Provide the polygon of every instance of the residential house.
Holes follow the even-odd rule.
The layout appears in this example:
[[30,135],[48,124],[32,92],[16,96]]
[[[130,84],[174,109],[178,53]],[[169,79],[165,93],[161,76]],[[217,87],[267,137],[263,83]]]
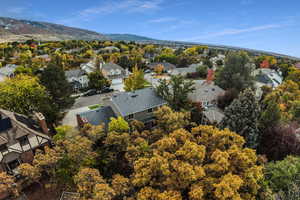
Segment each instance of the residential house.
[[124,69],[120,66],[114,63],[101,63],[100,65],[100,69],[102,73],[105,77],[111,81],[112,85],[116,85],[121,84],[123,83],[123,79],[127,77],[129,75],[129,71]]
[[43,54],[43,55],[36,56],[35,58],[41,59],[45,61],[46,62],[50,62],[51,61],[51,57],[47,54]]
[[79,127],[83,127],[84,125],[88,123],[92,125],[98,125],[103,124],[105,128],[105,130],[108,130],[108,125],[110,121],[111,117],[116,117],[115,113],[113,111],[110,106],[103,106],[101,107],[80,113],[76,115],[77,119],[77,123]]
[[199,68],[202,64],[202,62],[197,64],[192,64],[187,67],[183,68],[176,68],[169,71],[170,75],[178,75],[185,76],[189,73],[193,73],[197,72],[197,68]]
[[151,63],[148,65],[147,66],[149,69],[154,70],[156,66],[157,67],[158,65],[162,65],[164,67],[164,71],[168,71],[167,72],[171,70],[173,70],[177,67],[175,65],[167,62],[153,62],[155,63]]
[[6,66],[0,68],[0,82],[5,80],[5,78],[12,78],[14,75],[14,73],[16,69],[18,66],[14,64],[9,64],[5,65]]
[[278,72],[275,70],[267,68],[260,68],[255,70],[254,70],[252,74],[255,78],[256,97],[260,99],[263,93],[261,88],[264,86],[269,86],[267,87],[275,88],[279,86],[283,81],[283,78],[280,72]]
[[84,71],[80,69],[75,69],[71,70],[65,71],[65,74],[68,81],[72,85],[73,89],[75,92],[81,89],[89,87],[88,86],[89,80],[87,75],[86,75],[85,71]]
[[295,64],[295,67],[299,69],[300,69],[300,62],[299,62]]
[[78,114],[77,117],[78,125],[81,126],[86,123],[90,123],[96,125],[103,123],[107,125],[109,122],[110,117],[123,117],[126,121],[137,120],[141,121],[149,128],[153,127],[155,120],[154,114],[153,112],[161,106],[168,104],[165,100],[158,96],[153,88],[145,88],[131,92],[123,92],[116,94],[109,98],[105,99],[105,107],[90,111]]
[[95,65],[95,61],[93,60],[89,62],[84,64],[81,64],[80,68],[88,74],[92,72],[96,71],[96,69],[97,69]]
[[204,119],[203,117],[203,122],[212,124],[216,123],[220,123],[224,116],[223,112],[217,107],[217,100],[219,96],[225,93],[223,89],[216,85],[212,82],[208,82],[207,80],[197,80],[199,81],[195,81],[195,86],[194,84],[195,89],[192,93],[188,94],[188,99],[192,102],[197,103],[201,103],[202,108],[204,109],[203,113]]
[[120,52],[120,49],[114,46],[110,46],[100,49],[100,52],[105,53],[113,53]]
[[50,137],[48,135],[48,129],[43,115],[39,113],[36,114],[39,124],[35,121],[25,116],[5,110],[0,109],[0,171],[4,171],[8,173],[13,175],[17,175],[18,171],[17,167],[22,163],[28,163],[32,162],[36,149],[42,148],[46,145],[49,145],[51,141]]

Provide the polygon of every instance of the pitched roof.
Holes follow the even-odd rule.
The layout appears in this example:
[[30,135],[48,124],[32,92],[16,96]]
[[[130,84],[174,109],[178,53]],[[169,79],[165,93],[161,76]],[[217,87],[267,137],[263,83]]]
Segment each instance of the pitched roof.
[[141,112],[158,106],[168,104],[165,100],[158,96],[153,88],[145,88],[143,89],[137,90],[133,92],[128,92],[120,93],[116,95],[111,98],[111,101],[113,105],[119,112],[123,117],[132,114],[139,112]]
[[65,71],[66,78],[69,78],[67,79],[74,77],[78,78],[79,77],[83,76],[85,73],[83,70],[79,69],[75,69],[71,70]]
[[105,107],[102,107],[92,110],[80,113],[79,112],[79,116],[82,118],[85,118],[89,123],[93,125],[97,125],[104,124],[107,129],[107,127],[111,117],[116,117],[116,116],[111,108],[112,107],[107,106],[103,106]]
[[162,65],[164,66],[164,70],[168,70],[175,69],[176,67],[175,65],[167,62],[153,62],[155,63],[150,63],[148,66],[148,68],[153,69],[158,65]]
[[203,113],[208,120],[212,123],[217,122],[219,124],[222,120],[224,117],[224,113],[219,109],[215,107],[211,107],[203,111]]
[[11,112],[6,110],[0,109],[0,113],[1,117],[0,122],[1,127],[0,132],[0,145],[2,144],[11,143],[15,140],[23,136],[33,134],[49,140],[50,140],[50,137],[42,133],[39,127],[35,121],[23,115]]
[[102,69],[103,70],[107,70],[108,71],[113,69],[114,70],[118,69],[122,71],[125,71],[122,67],[114,63],[105,63],[107,64],[102,64],[101,70]]
[[195,89],[193,92],[188,95],[188,97],[191,101],[196,102],[210,102],[217,99],[218,96],[225,92],[223,89],[213,83],[207,83],[205,80],[202,80],[195,82],[195,86],[194,84]]
[[14,64],[9,64],[5,65],[6,66],[0,68],[0,74],[4,75],[5,76],[11,76],[14,72],[18,66]]

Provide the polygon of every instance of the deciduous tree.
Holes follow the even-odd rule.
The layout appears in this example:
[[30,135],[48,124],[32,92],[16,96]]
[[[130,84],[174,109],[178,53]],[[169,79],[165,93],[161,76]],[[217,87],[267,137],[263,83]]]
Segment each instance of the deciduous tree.
[[124,89],[126,90],[124,91],[132,91],[145,88],[146,86],[147,88],[148,83],[145,79],[144,76],[144,72],[141,70],[136,66],[135,66],[132,73],[125,81],[124,85],[125,85]]

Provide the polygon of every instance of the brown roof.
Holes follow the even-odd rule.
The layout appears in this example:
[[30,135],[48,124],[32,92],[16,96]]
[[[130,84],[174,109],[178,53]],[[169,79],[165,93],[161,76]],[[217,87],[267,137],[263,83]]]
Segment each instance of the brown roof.
[[49,140],[50,140],[50,137],[40,132],[39,126],[35,123],[35,121],[23,115],[11,112],[6,110],[0,109],[0,113],[1,117],[0,124],[3,127],[0,127],[0,144],[14,143],[16,139],[17,139],[23,136],[33,134]]

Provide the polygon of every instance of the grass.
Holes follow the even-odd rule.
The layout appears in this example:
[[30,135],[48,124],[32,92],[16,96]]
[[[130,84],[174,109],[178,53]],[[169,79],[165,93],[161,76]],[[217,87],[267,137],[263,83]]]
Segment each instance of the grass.
[[92,110],[102,107],[102,105],[98,104],[94,105],[92,105],[88,107],[91,111]]

